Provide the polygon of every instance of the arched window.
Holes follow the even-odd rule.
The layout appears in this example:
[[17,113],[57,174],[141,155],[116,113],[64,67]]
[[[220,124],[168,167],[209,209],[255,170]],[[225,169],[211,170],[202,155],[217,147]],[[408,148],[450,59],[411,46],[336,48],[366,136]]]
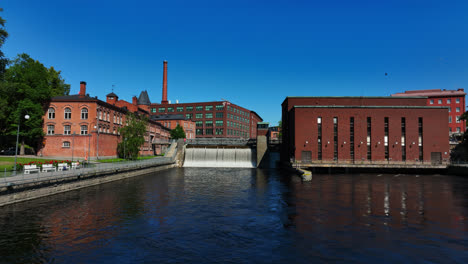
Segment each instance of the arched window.
[[55,109],[53,108],[49,108],[48,113],[48,119],[55,119]]
[[68,141],[64,141],[62,147],[65,148],[70,148],[70,142]]
[[81,111],[81,119],[88,119],[88,110],[87,108],[83,108]]
[[87,135],[88,133],[88,126],[86,125],[81,125],[80,129],[81,128],[80,134],[83,135]]
[[65,108],[64,115],[64,119],[71,119],[71,109],[69,108]]

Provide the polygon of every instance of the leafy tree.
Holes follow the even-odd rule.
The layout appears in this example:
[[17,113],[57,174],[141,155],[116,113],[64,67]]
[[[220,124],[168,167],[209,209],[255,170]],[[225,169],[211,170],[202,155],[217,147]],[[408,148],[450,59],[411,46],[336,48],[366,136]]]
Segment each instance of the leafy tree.
[[[464,131],[466,132],[463,134],[461,142],[451,151],[451,158],[452,162],[467,162],[468,160],[468,131]],[[461,115],[460,119],[463,120],[468,120],[468,112],[466,112]]]
[[119,156],[127,158],[134,160],[138,158],[138,156],[141,146],[145,143],[144,135],[146,134],[148,122],[148,118],[144,116],[137,116],[131,113],[127,114],[127,125],[119,129],[121,134],[122,141],[117,145]]
[[186,135],[182,127],[178,124],[177,124],[176,128],[170,131],[170,135],[172,139],[175,139],[186,138]]
[[[8,35],[7,31],[5,29],[5,22],[6,22],[1,16],[0,19],[0,48],[2,47]],[[8,59],[4,57],[4,53],[0,50],[0,79],[2,79],[6,68],[7,62],[8,64]],[[0,8],[0,12],[4,11],[2,10],[4,9]]]
[[[61,95],[65,95],[69,93],[70,86],[64,82],[60,75],[60,71],[56,72],[54,68],[47,69],[41,62],[33,60],[28,54],[21,54],[12,61],[11,66],[5,71],[4,78],[0,83],[0,119],[7,122],[0,122],[0,134],[12,138],[17,134],[18,121],[21,126],[20,135],[22,140],[21,149],[23,151],[25,140],[28,145],[37,146],[42,142],[43,132],[42,126],[43,124],[42,118],[49,105],[51,97]],[[23,119],[26,114],[30,116],[29,120]]]

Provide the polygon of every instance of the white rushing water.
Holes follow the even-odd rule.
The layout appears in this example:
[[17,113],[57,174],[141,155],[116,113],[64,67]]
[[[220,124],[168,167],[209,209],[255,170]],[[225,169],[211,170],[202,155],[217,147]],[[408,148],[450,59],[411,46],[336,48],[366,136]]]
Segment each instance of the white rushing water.
[[232,168],[236,167],[241,168],[252,168],[256,167],[256,163],[254,157],[252,149],[248,148],[187,148],[185,154],[184,167],[219,167]]

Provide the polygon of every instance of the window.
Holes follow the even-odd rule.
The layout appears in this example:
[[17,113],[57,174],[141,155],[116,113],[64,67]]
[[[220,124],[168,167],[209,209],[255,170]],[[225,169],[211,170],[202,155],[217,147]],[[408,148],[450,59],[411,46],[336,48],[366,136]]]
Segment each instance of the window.
[[197,128],[196,131],[196,135],[203,135],[203,129],[201,129]]
[[456,128],[457,133],[460,133],[461,132],[461,128],[459,127]]
[[192,119],[193,118],[193,114],[186,114],[186,119]]
[[216,118],[223,118],[223,112],[217,112],[216,114]]
[[193,106],[187,106],[186,109],[186,111],[193,111]]
[[115,125],[116,121],[116,115],[114,113],[113,118],[113,122]]
[[68,141],[64,141],[62,145],[63,148],[70,148],[70,142]]
[[372,156],[371,143],[371,117],[367,117],[367,159],[370,160],[371,160]]
[[456,116],[456,123],[460,123],[460,116]]
[[208,135],[213,135],[213,129],[211,128],[212,129],[206,129],[205,131],[207,136]]
[[161,112],[159,113],[164,112],[167,110],[163,107],[159,107],[161,108],[158,108],[158,112]]
[[208,127],[213,127],[213,121],[205,121],[205,126]]
[[223,135],[223,128],[216,128],[216,132],[215,130],[216,135]]
[[203,114],[202,113],[198,113],[195,115],[197,119],[199,119],[203,118]]
[[178,112],[183,112],[184,111],[184,107],[177,107],[176,110]]
[[407,118],[403,117],[401,119],[401,145],[402,161],[406,161],[406,148],[405,144],[406,138],[406,119]]
[[223,125],[223,121],[221,120],[216,120],[215,122],[217,127],[221,127],[220,126],[222,127]]
[[169,107],[167,108],[168,112],[174,112],[174,107]]
[[205,105],[205,110],[208,111],[212,111],[213,110],[213,106],[209,105],[207,105],[206,107]]
[[155,108],[151,108],[151,112],[154,113],[158,112],[157,111],[157,109]]
[[338,117],[334,117],[333,119],[334,127],[334,160],[338,160]]
[[205,116],[207,118],[213,118],[213,113],[206,113]]
[[81,125],[81,129],[80,133],[81,135],[85,135],[88,134],[88,126],[86,125]]
[[449,116],[449,123],[452,123],[452,116]]
[[451,108],[449,106],[448,110],[449,114],[451,112]]
[[196,106],[196,111],[203,111],[203,106]]
[[111,113],[107,112],[107,119],[105,120],[110,121],[110,114]]
[[71,119],[71,109],[69,108],[65,108],[64,117],[64,119]]
[[54,135],[54,125],[48,125],[47,128],[47,135]]
[[48,113],[48,119],[55,119],[55,109],[53,108],[49,108]]
[[318,144],[318,160],[322,160],[322,126],[321,121],[322,121],[321,117],[319,117],[317,118],[318,130],[318,138],[317,136]]
[[440,99],[438,99],[438,104],[442,104],[442,100]]
[[83,108],[81,111],[81,119],[88,119],[88,110],[87,108]]
[[458,97],[456,100],[456,103],[460,103],[460,99]]
[[447,104],[450,104],[451,103],[451,99],[447,99]]
[[196,127],[203,127],[203,121],[196,121]]
[[434,100],[431,99],[430,102],[430,104],[434,104]]
[[224,108],[224,106],[222,105],[216,105],[215,109],[218,110],[223,110]]
[[99,110],[98,111],[99,120],[102,120],[102,112],[103,111]]
[[69,125],[64,125],[64,135],[70,135],[71,133],[71,126]]
[[460,107],[456,107],[456,112],[460,112]]
[[420,117],[418,119],[418,137],[419,155],[419,160],[422,161],[423,161],[423,119],[424,118]]

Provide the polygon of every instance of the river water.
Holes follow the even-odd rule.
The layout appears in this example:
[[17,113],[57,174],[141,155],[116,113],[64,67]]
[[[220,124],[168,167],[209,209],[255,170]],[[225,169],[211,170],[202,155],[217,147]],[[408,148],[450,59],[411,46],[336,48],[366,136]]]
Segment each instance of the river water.
[[274,263],[468,263],[468,179],[454,176],[428,175],[363,174],[347,175],[314,175],[312,182],[302,182],[290,172],[273,169],[176,168],[152,174],[66,193],[0,208],[0,263]]

